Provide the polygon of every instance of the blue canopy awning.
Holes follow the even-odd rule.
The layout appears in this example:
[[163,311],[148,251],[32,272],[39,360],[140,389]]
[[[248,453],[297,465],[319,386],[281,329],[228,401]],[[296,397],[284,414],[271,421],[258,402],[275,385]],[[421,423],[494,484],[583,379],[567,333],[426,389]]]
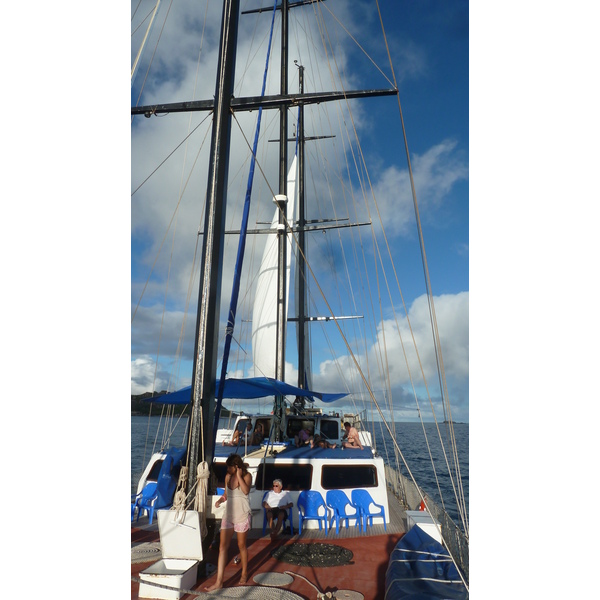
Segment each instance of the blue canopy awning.
[[[277,395],[306,397],[313,401],[317,399],[326,403],[333,402],[347,396],[347,393],[322,393],[304,389],[267,377],[243,379],[225,379],[223,398],[232,399],[253,399]],[[191,403],[191,385],[177,391],[146,399],[146,401],[174,405],[182,405]],[[215,386],[218,387],[218,379]]]

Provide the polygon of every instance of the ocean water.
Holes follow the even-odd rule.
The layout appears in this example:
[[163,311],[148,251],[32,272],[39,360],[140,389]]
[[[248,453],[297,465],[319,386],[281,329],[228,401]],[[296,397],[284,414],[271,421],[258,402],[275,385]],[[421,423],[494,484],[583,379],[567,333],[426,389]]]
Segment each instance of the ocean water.
[[[440,503],[440,490],[442,495],[445,509],[458,525],[458,514],[452,485],[436,426],[432,423],[395,423],[396,438],[401,451],[419,486]],[[163,432],[165,422],[158,417],[131,416],[131,493],[135,494],[138,480],[153,452],[158,451],[165,444],[166,438]],[[454,432],[462,482],[468,511],[469,455],[469,424],[454,424]],[[381,423],[375,423],[373,428],[375,445],[385,462],[395,467],[394,445]],[[170,431],[170,446],[180,447],[186,445],[185,430],[188,420],[181,420]],[[449,451],[447,426],[441,423],[439,427],[451,468],[454,469],[454,463]],[[428,440],[434,467],[425,443],[425,433]],[[401,463],[400,470],[404,475],[409,476],[406,469]]]
[[167,447],[166,443],[168,435],[171,438],[168,447],[182,447],[186,445],[185,431],[187,424],[187,418],[173,423],[166,438],[163,431],[165,424],[165,420],[159,417],[131,416],[131,493],[136,494],[138,481],[153,453],[160,451],[163,446]]
[[[450,437],[447,425],[431,423],[401,423],[395,423],[396,439],[401,452],[418,485],[440,504],[443,498],[443,506],[455,523],[460,524],[454,490],[459,485],[456,473],[455,463],[449,442]],[[468,516],[469,474],[469,424],[455,423],[454,434],[460,476]],[[385,462],[397,468],[394,456],[394,445],[387,431],[378,423],[374,423],[375,445]],[[400,472],[410,478],[406,468],[400,458]],[[448,471],[449,464],[452,474],[452,479]]]

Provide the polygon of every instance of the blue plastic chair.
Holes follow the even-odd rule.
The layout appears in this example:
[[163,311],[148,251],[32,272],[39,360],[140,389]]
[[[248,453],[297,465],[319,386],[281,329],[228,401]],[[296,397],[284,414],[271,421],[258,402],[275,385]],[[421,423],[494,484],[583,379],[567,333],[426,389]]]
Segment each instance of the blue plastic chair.
[[[373,526],[373,516],[383,517],[384,530],[387,531],[385,516],[385,511],[383,506],[375,503],[367,490],[361,489],[355,489],[357,490],[352,490],[351,497],[352,504],[360,514],[360,517],[363,523],[365,533],[370,520],[370,525]],[[380,510],[371,510],[371,505]]]
[[[137,500],[137,507],[138,513],[137,520],[138,522],[143,510],[146,511],[149,517],[149,523],[152,524],[154,512],[154,503],[158,497],[157,486],[156,482],[147,483],[143,489]],[[133,517],[133,507],[132,509],[132,519]]]
[[135,514],[135,512],[137,508],[137,504],[138,500],[141,496],[141,492],[140,494],[134,495],[131,496],[131,522],[133,522]]
[[[299,495],[297,503],[299,518],[299,532],[302,533],[302,527],[303,521],[311,519],[318,520],[320,531],[322,528],[322,522],[324,525],[326,535],[328,530],[327,523],[327,507],[321,494],[315,490],[304,490]],[[319,515],[319,510],[322,506],[324,510],[324,515]]]
[[[158,483],[147,483],[143,490],[137,494],[131,496],[131,521],[133,522],[136,510],[138,510],[138,504],[140,499],[141,499],[144,492],[149,486],[153,486],[155,491]],[[152,491],[152,487],[150,487],[149,490]]]
[[[330,530],[335,519],[336,534],[339,534],[339,523],[345,520],[346,528],[349,528],[349,521],[351,518],[355,519],[355,526],[358,525],[361,532],[362,528],[359,510],[353,507],[347,495],[341,490],[329,490],[326,494],[326,503],[328,507],[332,509],[333,513],[329,525]],[[347,514],[347,506],[355,510],[354,514]]]
[[[285,525],[287,521],[290,531],[290,535],[293,535],[293,507],[289,509],[285,509],[287,512],[287,516],[282,525],[282,532],[285,528]],[[264,518],[263,521],[263,528],[262,533],[264,537],[266,532],[267,520],[267,513],[265,508],[263,507]],[[261,502],[261,506],[269,492],[268,491],[264,493]]]

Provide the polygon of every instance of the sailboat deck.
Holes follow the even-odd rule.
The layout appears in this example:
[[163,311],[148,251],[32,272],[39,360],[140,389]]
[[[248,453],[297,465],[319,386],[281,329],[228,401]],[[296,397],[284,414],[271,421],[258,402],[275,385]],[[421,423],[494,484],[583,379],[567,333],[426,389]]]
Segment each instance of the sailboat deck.
[[[304,529],[301,535],[297,531],[298,522],[294,522],[295,535],[283,534],[275,541],[271,541],[268,534],[263,536],[262,528],[249,530],[248,539],[249,578],[246,585],[255,585],[253,578],[259,574],[290,571],[298,575],[289,589],[303,598],[315,598],[314,585],[325,591],[337,588],[335,583],[352,581],[353,590],[372,600],[384,597],[385,574],[391,550],[406,531],[406,516],[397,499],[388,491],[390,515],[385,531],[382,524],[375,524],[363,532],[352,525],[348,528],[340,527],[339,534],[335,533],[335,525],[326,535],[324,530],[314,529]],[[294,543],[309,543],[316,540],[345,547],[354,554],[351,564],[329,567],[299,567],[278,561],[270,555],[275,548]],[[132,522],[131,535],[132,561],[131,568],[132,581],[131,585],[132,599],[138,599],[139,586],[137,579],[140,573],[160,558],[160,554],[155,553],[143,563],[138,557],[134,562],[134,549],[147,544],[157,546],[159,539],[157,520],[149,525],[147,516],[142,516],[139,522]],[[239,585],[239,564],[235,564],[233,560],[238,553],[235,535],[230,548],[225,574],[225,587]],[[214,583],[215,573],[200,577],[193,591],[201,592],[205,585]],[[205,563],[216,565],[219,548],[212,547],[205,555]],[[198,596],[187,594],[182,597],[190,600]],[[304,582],[300,577],[305,577],[312,585]],[[362,568],[368,563],[374,568]],[[348,569],[353,569],[350,579]],[[364,566],[356,570],[356,565]]]

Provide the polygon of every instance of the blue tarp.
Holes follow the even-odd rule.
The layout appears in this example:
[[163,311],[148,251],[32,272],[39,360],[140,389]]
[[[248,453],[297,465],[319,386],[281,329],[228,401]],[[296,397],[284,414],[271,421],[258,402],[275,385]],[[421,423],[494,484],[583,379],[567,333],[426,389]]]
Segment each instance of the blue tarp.
[[[346,449],[342,450],[341,445],[334,449],[328,449],[317,447],[312,449],[307,445],[298,448],[294,445],[293,441],[283,449],[277,448],[277,456],[280,458],[333,458],[337,460],[352,459],[373,459],[373,452],[371,447],[366,447],[362,450],[358,449]],[[243,442],[237,447],[215,445],[215,456],[220,457],[226,457],[232,453],[245,454],[246,448]],[[247,452],[250,453],[262,447],[247,445]]]
[[463,600],[468,598],[468,592],[461,580],[459,574],[446,549],[418,526],[413,526],[410,531],[401,538],[392,552],[386,574],[386,587],[385,600]]
[[157,486],[158,497],[154,505],[155,509],[170,507],[172,504],[179,476],[179,469],[186,452],[186,448],[171,448],[165,451],[166,456],[164,460],[158,477]]
[[[312,400],[317,399],[327,403],[335,401],[345,397],[346,393],[333,394],[317,392],[296,387],[274,379],[263,377],[244,379],[225,379],[223,398],[252,399],[271,396],[279,394],[286,396],[302,396]],[[191,403],[191,385],[177,391],[159,396],[145,399],[146,401],[167,404],[181,405]],[[217,379],[216,386],[220,383]]]

